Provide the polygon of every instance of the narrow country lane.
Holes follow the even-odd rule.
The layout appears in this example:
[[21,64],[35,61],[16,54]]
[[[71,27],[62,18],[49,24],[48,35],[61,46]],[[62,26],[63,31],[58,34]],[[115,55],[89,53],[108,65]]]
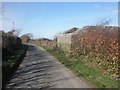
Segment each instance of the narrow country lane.
[[9,84],[6,85],[7,88],[90,88],[90,86],[88,84],[81,80],[77,77],[63,65],[58,61],[53,56],[43,49],[37,46],[33,45],[29,45],[29,47],[26,56],[20,66],[14,74],[11,79],[9,83]]

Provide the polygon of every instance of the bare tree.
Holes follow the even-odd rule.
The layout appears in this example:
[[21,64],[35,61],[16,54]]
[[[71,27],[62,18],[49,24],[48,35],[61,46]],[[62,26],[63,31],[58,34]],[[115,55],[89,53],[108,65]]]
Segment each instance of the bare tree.
[[25,37],[32,38],[34,36],[30,33],[28,33],[23,35],[20,37]]
[[112,21],[112,19],[110,18],[105,18],[107,17],[99,19],[96,23],[96,26],[105,26],[109,25]]
[[30,33],[28,33],[23,35],[19,38],[21,38],[23,43],[28,43],[30,39],[31,40],[33,37],[34,36]]
[[14,35],[18,37],[19,37],[20,33],[22,30],[23,29],[13,29],[7,32],[8,33]]

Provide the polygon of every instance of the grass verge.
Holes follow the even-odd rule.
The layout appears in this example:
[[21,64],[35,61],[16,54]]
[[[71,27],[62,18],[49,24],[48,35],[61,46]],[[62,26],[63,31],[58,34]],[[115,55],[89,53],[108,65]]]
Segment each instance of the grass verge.
[[22,45],[19,49],[15,50],[11,53],[10,54],[10,55],[4,57],[4,60],[2,60],[2,87],[5,88],[6,83],[8,83],[11,77],[16,70],[19,66],[26,54],[26,53],[28,46],[26,45]]
[[77,76],[84,79],[88,82],[92,84],[97,88],[118,88],[118,81],[114,79],[113,79],[109,76],[111,75],[105,74],[103,72],[96,68],[91,66],[87,63],[81,60],[78,57],[74,59],[68,58],[64,52],[57,49],[50,48],[46,46],[43,46],[44,50],[45,49],[52,54],[63,64],[67,67],[71,69]]

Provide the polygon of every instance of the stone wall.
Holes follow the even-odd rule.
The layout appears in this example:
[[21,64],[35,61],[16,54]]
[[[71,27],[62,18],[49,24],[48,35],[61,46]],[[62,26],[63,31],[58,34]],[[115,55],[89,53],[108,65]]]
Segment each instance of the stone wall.
[[71,33],[67,34],[63,34],[58,36],[57,39],[57,47],[58,47],[64,51],[68,52],[71,51],[71,46],[72,40],[71,39],[73,34]]
[[[84,30],[82,29],[84,28],[73,28],[69,30],[62,34],[57,37],[57,47],[61,48],[62,50],[68,52],[75,51],[74,47],[79,47],[79,45],[77,44],[79,41],[79,37],[78,36],[82,34]],[[72,31],[72,32],[71,33],[71,31]],[[67,33],[66,34],[66,32],[67,32]]]

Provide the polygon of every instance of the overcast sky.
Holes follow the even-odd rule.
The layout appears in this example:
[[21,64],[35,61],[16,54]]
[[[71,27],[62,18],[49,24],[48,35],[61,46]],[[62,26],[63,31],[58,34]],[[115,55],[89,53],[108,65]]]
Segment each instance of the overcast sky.
[[106,18],[104,17],[111,18],[112,20],[111,25],[118,25],[118,3],[116,2],[78,2],[80,3],[74,2],[55,2],[38,2],[17,2],[19,3],[11,2],[10,3],[4,2],[3,5],[4,9],[3,16],[3,27],[4,31],[10,31],[8,30],[12,29],[12,25],[13,21],[15,22],[15,26],[17,29],[21,29],[21,35],[28,32],[33,34],[34,36],[34,38],[44,37],[49,38],[53,38],[56,33],[62,32],[73,27],[80,27],[88,25],[95,25],[96,21],[100,19],[101,18]]

